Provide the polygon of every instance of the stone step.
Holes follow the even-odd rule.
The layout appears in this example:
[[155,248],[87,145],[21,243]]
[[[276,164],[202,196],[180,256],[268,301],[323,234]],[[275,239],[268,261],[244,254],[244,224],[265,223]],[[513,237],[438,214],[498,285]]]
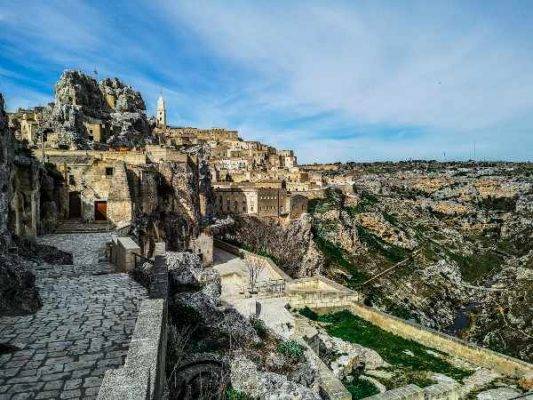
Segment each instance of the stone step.
[[109,232],[114,230],[114,225],[109,222],[83,223],[81,220],[69,220],[61,223],[56,229],[54,233],[58,234],[75,233],[98,233]]

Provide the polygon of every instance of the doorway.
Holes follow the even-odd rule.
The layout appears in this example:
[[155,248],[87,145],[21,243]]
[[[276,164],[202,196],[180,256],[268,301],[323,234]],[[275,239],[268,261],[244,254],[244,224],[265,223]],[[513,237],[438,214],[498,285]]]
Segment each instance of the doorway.
[[77,218],[81,218],[81,199],[80,192],[69,192],[69,218],[72,219]]
[[95,201],[95,220],[98,221],[106,221],[107,219],[107,201]]

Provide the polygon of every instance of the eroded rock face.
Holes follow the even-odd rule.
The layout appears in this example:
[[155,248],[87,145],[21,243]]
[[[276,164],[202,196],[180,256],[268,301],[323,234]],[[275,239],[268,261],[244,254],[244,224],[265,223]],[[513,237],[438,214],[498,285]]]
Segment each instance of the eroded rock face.
[[219,306],[220,286],[220,277],[216,271],[203,269],[199,257],[190,253],[177,253],[167,252],[167,261],[169,268],[170,293],[172,298],[171,307],[171,315],[179,321],[182,317],[190,324],[197,326],[197,332],[200,337],[205,337],[211,344],[215,343],[220,346],[225,346],[231,342],[238,346],[242,346],[260,342],[257,333],[248,320],[231,307]]
[[315,275],[321,271],[323,264],[323,256],[318,250],[314,242],[310,217],[306,213],[298,219],[290,223],[286,226],[282,226],[273,222],[250,216],[235,216],[235,223],[224,233],[223,238],[236,242],[255,252],[272,256],[276,263],[293,278],[297,278]]
[[0,252],[4,252],[9,243],[11,238],[8,226],[9,204],[11,195],[10,190],[10,177],[13,166],[12,161],[13,156],[12,137],[8,129],[8,124],[7,117],[4,111],[4,100],[2,95],[0,92]]
[[99,83],[93,78],[79,71],[67,70],[62,75],[55,87],[56,92],[54,104],[46,108],[43,114],[46,120],[43,130],[59,133],[58,145],[63,147],[77,149],[89,149],[101,145],[90,131],[87,124],[97,124],[101,129],[103,143],[113,147],[133,147],[155,142],[151,132],[151,127],[145,113],[145,104],[139,92],[126,85],[116,78],[106,78]]
[[[410,162],[406,163],[377,163],[370,165],[341,165],[330,179],[354,181],[355,201],[348,202],[341,190],[326,189],[325,199],[315,200],[310,208],[315,236],[326,243],[320,247],[325,256],[324,273],[342,283],[367,295],[367,303],[404,319],[411,320],[530,362],[533,349],[531,342],[533,314],[529,311],[532,291],[533,228],[531,164],[491,163],[462,163]],[[376,275],[370,283],[363,284]]]
[[318,335],[321,351],[328,355],[330,365],[333,372],[339,379],[344,379],[346,376],[351,375],[354,370],[361,370],[361,372],[366,369],[373,370],[385,366],[386,363],[376,351],[354,343],[347,342],[339,338],[333,337],[324,333]]
[[318,400],[322,398],[310,389],[287,379],[285,376],[270,372],[259,371],[256,365],[242,354],[235,354],[231,361],[230,368],[230,377],[233,388],[244,393],[251,398],[265,400],[283,399],[300,400]]

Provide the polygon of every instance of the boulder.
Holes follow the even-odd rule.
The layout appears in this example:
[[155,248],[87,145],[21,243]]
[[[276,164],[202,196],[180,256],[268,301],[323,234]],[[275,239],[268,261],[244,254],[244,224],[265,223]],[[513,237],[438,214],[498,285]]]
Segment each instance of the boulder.
[[180,318],[185,319],[187,323],[198,325],[198,330],[200,335],[209,336],[213,341],[222,345],[230,343],[235,346],[243,346],[261,342],[255,330],[251,325],[250,322],[232,307],[220,307],[216,305],[216,300],[201,291],[195,292],[183,292],[175,295],[171,305],[173,316],[179,320]]
[[35,285],[35,276],[28,268],[25,261],[16,256],[4,255],[0,254],[0,315],[22,315],[36,312],[42,305],[38,291]]
[[503,387],[501,388],[492,389],[478,393],[476,397],[477,400],[507,400],[516,398],[522,393],[518,391],[510,388]]
[[356,369],[365,370],[363,369],[373,370],[386,365],[384,361],[376,351],[354,343],[347,342],[339,338],[333,337],[321,332],[318,336],[320,349],[321,353],[326,354],[332,370],[335,375],[340,379],[342,379],[353,372]]
[[232,387],[241,392],[254,399],[267,400],[317,400],[321,399],[319,394],[304,386],[288,380],[285,376],[270,372],[259,371],[256,365],[242,354],[238,353],[232,359],[230,365],[230,376]]

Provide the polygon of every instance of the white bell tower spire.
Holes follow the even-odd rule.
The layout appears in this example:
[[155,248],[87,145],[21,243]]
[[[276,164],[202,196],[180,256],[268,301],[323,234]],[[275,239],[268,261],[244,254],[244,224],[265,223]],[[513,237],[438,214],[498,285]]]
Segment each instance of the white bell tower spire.
[[166,113],[166,108],[164,99],[162,95],[160,95],[158,99],[157,105],[156,122],[156,126],[159,128],[166,128],[167,126]]

